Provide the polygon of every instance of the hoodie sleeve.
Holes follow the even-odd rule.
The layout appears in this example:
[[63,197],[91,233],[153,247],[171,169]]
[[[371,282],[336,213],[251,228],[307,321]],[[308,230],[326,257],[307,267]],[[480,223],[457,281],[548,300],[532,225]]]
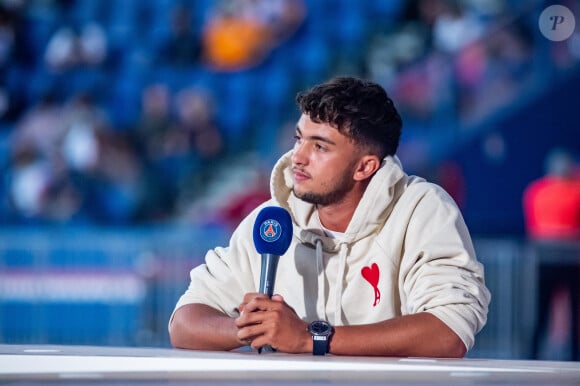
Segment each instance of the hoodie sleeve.
[[220,247],[207,251],[205,258],[205,263],[198,265],[190,271],[190,283],[184,294],[179,298],[174,311],[187,304],[198,303],[205,304],[226,314],[233,317],[238,315],[237,307],[241,304],[243,294],[257,291],[256,279],[259,283],[260,266],[255,267],[257,261],[259,265],[259,257],[253,245],[252,230],[256,211],[244,219],[232,235],[228,247]]
[[416,204],[409,220],[405,241],[405,251],[401,265],[399,283],[402,294],[402,313],[407,314],[422,312],[432,313],[446,324],[461,338],[468,350],[473,347],[475,334],[481,330],[486,323],[490,294],[485,285],[483,266],[477,261],[469,233],[459,210],[449,195],[436,185],[429,184],[430,188],[417,196]]

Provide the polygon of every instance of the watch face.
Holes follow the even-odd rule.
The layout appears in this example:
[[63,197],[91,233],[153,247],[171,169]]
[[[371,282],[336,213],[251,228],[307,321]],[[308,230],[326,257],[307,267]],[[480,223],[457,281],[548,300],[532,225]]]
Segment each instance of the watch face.
[[312,334],[319,335],[326,335],[330,333],[331,331],[331,327],[329,323],[322,321],[314,321],[316,322],[312,322],[309,326],[309,330]]

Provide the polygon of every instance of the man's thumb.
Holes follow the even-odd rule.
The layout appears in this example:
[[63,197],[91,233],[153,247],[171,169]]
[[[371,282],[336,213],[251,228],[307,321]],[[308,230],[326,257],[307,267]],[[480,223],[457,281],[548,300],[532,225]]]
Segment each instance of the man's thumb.
[[277,301],[284,302],[284,300],[283,296],[278,294],[274,294],[271,298],[272,300]]

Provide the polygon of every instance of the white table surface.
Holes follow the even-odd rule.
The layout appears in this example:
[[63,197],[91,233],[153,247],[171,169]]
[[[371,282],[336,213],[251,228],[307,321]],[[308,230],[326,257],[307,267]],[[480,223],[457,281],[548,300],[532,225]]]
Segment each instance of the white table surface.
[[133,384],[133,382],[153,384],[277,384],[281,385],[316,384],[366,385],[375,384],[478,384],[580,384],[580,362],[469,359],[390,358],[334,356],[314,357],[310,355],[298,355],[279,353],[259,354],[255,352],[213,352],[152,348],[77,346],[22,345],[0,345],[0,384],[92,384]]

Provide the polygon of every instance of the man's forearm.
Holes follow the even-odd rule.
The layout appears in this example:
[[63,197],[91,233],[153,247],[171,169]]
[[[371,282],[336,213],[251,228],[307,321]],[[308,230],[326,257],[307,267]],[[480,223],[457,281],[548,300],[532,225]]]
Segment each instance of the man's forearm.
[[330,344],[330,353],[338,355],[388,356],[401,357],[431,357],[462,358],[466,352],[466,347],[459,337],[446,325],[434,315],[427,313],[420,313],[400,317],[369,325],[335,327],[335,331]]
[[234,324],[234,319],[206,305],[200,304],[188,304],[178,309],[175,314],[169,328],[170,339],[173,346],[177,348],[200,350],[207,350],[226,351],[241,347],[243,345],[237,338],[237,329]]
[[[466,352],[466,347],[458,336],[438,318],[428,312],[400,317],[369,325],[337,326],[330,342],[330,352],[335,355],[412,357],[438,357],[442,358],[463,357]],[[208,306],[201,304],[190,304],[177,309],[170,326],[170,337],[173,347],[186,349],[228,351],[245,345],[237,337],[237,329],[234,319]]]

